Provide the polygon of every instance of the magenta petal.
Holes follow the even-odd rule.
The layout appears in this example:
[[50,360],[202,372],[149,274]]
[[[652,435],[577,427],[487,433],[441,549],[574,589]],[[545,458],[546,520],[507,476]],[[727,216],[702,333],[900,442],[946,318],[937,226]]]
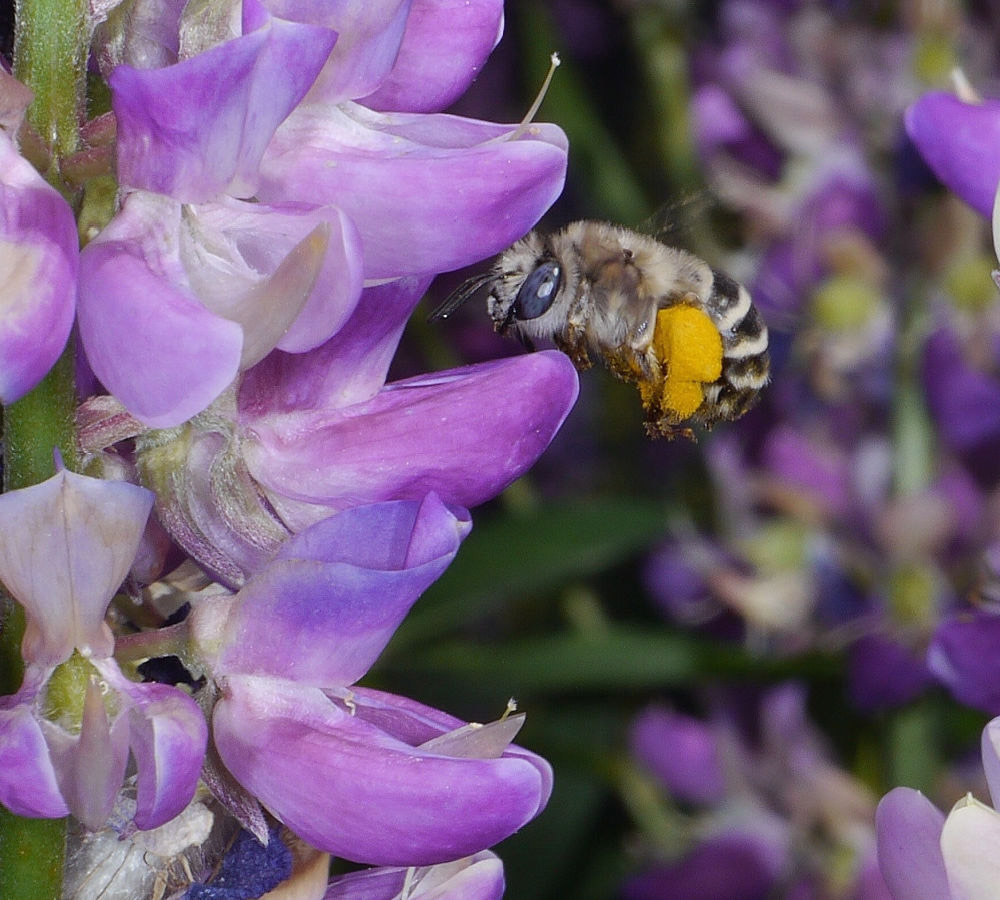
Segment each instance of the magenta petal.
[[365,289],[352,316],[335,336],[310,352],[298,354],[274,353],[247,372],[241,384],[240,399],[241,418],[248,421],[269,413],[302,411],[322,406],[346,406],[370,399],[382,387],[403,330],[414,307],[430,283],[431,276],[405,278]]
[[110,656],[114,640],[103,620],[110,599],[124,579],[135,556],[152,503],[153,495],[137,485],[91,478],[63,470],[42,483],[0,495],[0,578],[14,597],[25,607],[27,623],[21,650],[27,660],[54,666],[68,658],[75,647],[97,657]]
[[[577,373],[566,356],[556,351],[544,351],[392,383],[368,402],[339,410],[309,412],[287,418],[277,415],[255,421],[243,447],[250,472],[270,493],[284,516],[302,515],[302,522],[287,522],[293,530],[300,530],[314,514],[288,506],[299,502],[333,510],[386,499],[418,499],[435,491],[445,503],[470,508],[496,495],[528,469],[545,449],[575,401],[578,388]],[[313,510],[319,518],[324,509]]]
[[928,667],[933,675],[946,686],[960,702],[995,715],[1000,714],[1000,617],[984,612],[977,612],[967,616],[945,618],[938,626],[927,652]]
[[168,195],[185,202],[204,202],[224,192],[245,198],[255,194],[258,162],[275,129],[307,92],[335,44],[336,34],[325,28],[272,19],[252,33],[226,42],[170,67],[146,71],[120,65],[111,75],[112,103],[118,125],[117,164],[120,184]]
[[503,0],[482,0],[470,3],[465,0],[415,0],[412,5],[401,47],[392,70],[376,91],[360,101],[370,108],[384,111],[433,112],[447,108],[465,92],[503,34]]
[[261,164],[261,200],[285,199],[334,204],[344,210],[357,225],[363,241],[366,278],[386,278],[456,269],[499,252],[530,229],[561,192],[566,171],[567,145],[565,134],[554,125],[534,124],[512,141],[515,127],[439,115],[397,114],[388,117],[351,103],[332,108],[312,106],[298,108],[278,130]]
[[924,95],[907,109],[905,119],[907,133],[931,168],[946,186],[987,218],[991,218],[1000,170],[1000,101],[988,100],[977,103],[965,103],[950,93],[931,92]]
[[178,425],[201,411],[229,385],[238,373],[244,337],[240,326],[218,316],[156,274],[134,246],[121,240],[93,241],[81,256],[79,326],[82,343],[95,376],[140,420],[151,427],[162,428]]
[[320,691],[270,679],[241,677],[228,679],[224,696],[214,710],[213,731],[217,748],[227,768],[283,822],[310,845],[350,860],[381,865],[427,865],[454,859],[480,851],[510,835],[541,811],[543,779],[537,767],[519,756],[494,759],[453,758],[412,747],[327,699]]
[[137,808],[133,819],[140,829],[149,829],[164,824],[182,811],[194,796],[207,742],[207,726],[204,715],[194,700],[176,688],[169,685],[152,683],[134,683],[121,676],[116,666],[97,663],[106,680],[131,702],[128,712],[129,742],[136,763],[137,777]]
[[39,721],[34,712],[33,702],[42,683],[47,679],[49,670],[29,666],[26,671],[25,684],[17,694],[0,698],[0,804],[17,815],[35,818],[59,818],[69,814],[69,809],[61,793],[48,746]]
[[[421,502],[399,501],[349,509],[321,522],[288,541],[271,563],[242,589],[231,606],[226,603],[224,647],[212,667],[216,673],[268,674],[322,687],[351,685],[367,671],[420,594],[445,570],[471,526],[466,515],[458,519],[433,495]],[[195,614],[191,628],[206,646],[215,641],[203,632],[203,622],[212,628],[213,606],[205,603]]]
[[926,797],[911,788],[897,787],[888,793],[879,803],[876,813],[876,823],[879,863],[885,882],[894,897],[909,900],[944,900],[950,896],[940,840],[945,817]]
[[981,739],[982,762],[993,805],[995,809],[1000,802],[1000,719],[993,719],[984,728]]
[[0,288],[0,403],[6,405],[20,398],[37,384],[57,360],[67,341],[74,318],[79,252],[74,213],[59,193],[44,181],[34,168],[22,158],[8,137],[0,131],[0,264],[5,274]]

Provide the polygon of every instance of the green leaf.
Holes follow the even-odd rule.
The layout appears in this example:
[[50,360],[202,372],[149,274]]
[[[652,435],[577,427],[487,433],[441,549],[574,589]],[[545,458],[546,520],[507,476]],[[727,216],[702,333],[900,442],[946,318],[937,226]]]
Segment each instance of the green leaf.
[[560,504],[549,504],[525,514],[511,515],[476,524],[448,571],[418,602],[397,633],[389,650],[390,654],[429,638],[437,638],[491,610],[506,597],[549,591],[565,581],[593,575],[642,551],[664,535],[667,524],[667,508],[660,503],[619,498],[607,498]]

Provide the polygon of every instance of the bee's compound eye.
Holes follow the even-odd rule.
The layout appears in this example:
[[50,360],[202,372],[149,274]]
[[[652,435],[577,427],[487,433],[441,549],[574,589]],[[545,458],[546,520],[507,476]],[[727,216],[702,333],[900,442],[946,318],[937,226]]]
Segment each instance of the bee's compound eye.
[[551,307],[561,284],[561,266],[553,259],[541,264],[530,273],[519,290],[514,306],[515,317],[520,320],[529,320],[541,316]]

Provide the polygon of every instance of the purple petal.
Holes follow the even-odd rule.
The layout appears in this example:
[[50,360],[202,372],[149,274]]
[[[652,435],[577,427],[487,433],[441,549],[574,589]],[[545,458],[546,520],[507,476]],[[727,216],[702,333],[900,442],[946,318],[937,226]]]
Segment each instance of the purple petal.
[[73,212],[59,193],[44,181],[35,169],[21,157],[9,138],[0,131],[0,262],[5,273],[0,293],[0,403],[6,405],[20,398],[37,384],[57,360],[66,343],[74,317],[79,254],[77,230]]
[[37,818],[60,818],[69,814],[69,809],[61,793],[47,742],[33,708],[35,699],[48,677],[49,669],[30,665],[26,669],[24,684],[17,694],[0,698],[0,803],[16,815]]
[[[269,0],[267,4],[272,13],[285,19],[327,27],[339,34],[338,41],[310,91],[307,102],[332,105],[371,93],[385,78],[392,68],[399,52],[412,0],[368,0],[361,4],[341,0]],[[439,58],[438,62],[447,68],[446,58]]]
[[415,305],[425,292],[431,278],[427,276],[405,278],[364,290],[352,316],[337,334],[320,347],[303,354],[274,353],[246,373],[240,388],[240,415],[246,422],[270,413],[295,412],[327,406],[335,408],[370,400],[382,386],[403,330]]
[[993,719],[984,728],[981,738],[981,752],[983,766],[992,801],[995,809],[1000,801],[1000,719]]
[[714,836],[703,842],[680,861],[672,865],[659,866],[626,882],[622,894],[625,900],[715,900],[720,897],[729,900],[759,900],[772,894],[787,860],[783,851],[761,835],[748,832],[731,831]]
[[868,634],[860,637],[851,644],[848,653],[849,691],[853,706],[864,711],[897,707],[908,702],[932,684],[933,680],[925,658],[891,637],[877,634]]
[[950,896],[940,842],[945,816],[919,792],[909,788],[896,787],[881,800],[876,811],[876,826],[879,862],[883,877],[892,895],[900,900],[944,900]]
[[153,683],[134,683],[121,676],[115,664],[97,664],[106,681],[128,700],[129,743],[136,763],[137,777],[137,807],[134,818],[135,824],[142,829],[154,828],[165,823],[180,813],[194,796],[207,742],[207,726],[204,715],[194,700],[173,686]]
[[522,757],[505,755],[498,759],[453,758],[417,749],[325,698],[321,692],[274,679],[228,678],[224,697],[215,708],[213,727],[216,744],[226,767],[283,822],[310,845],[350,860],[381,865],[428,865],[470,855],[498,842],[537,815],[544,803],[544,778],[538,767]]
[[168,195],[184,202],[204,202],[224,193],[245,197],[255,194],[259,161],[276,128],[305,95],[336,42],[336,34],[325,28],[271,19],[253,33],[226,42],[169,67],[147,71],[120,65],[109,78],[118,129],[117,165],[120,184]]
[[948,327],[938,327],[926,341],[922,363],[923,380],[929,408],[948,445],[960,451],[971,449],[986,441],[995,440],[1000,434],[1000,381],[971,367],[964,359],[960,345],[954,333]]
[[363,98],[364,105],[376,110],[407,112],[434,112],[447,108],[465,92],[500,39],[503,32],[503,5],[501,0],[482,0],[470,3],[465,0],[414,0],[406,24],[406,31],[392,70],[376,91]]
[[350,686],[369,669],[415,601],[450,563],[470,526],[467,516],[459,520],[433,494],[422,502],[399,501],[352,508],[316,524],[285,544],[275,559],[240,591],[232,603],[204,603],[193,615],[192,630],[203,647],[222,647],[212,666],[216,675],[232,672],[273,676],[322,687]]
[[91,478],[63,470],[44,482],[0,495],[0,531],[5,535],[0,544],[0,579],[26,610],[26,628],[21,650],[26,660],[54,666],[68,658],[75,647],[96,657],[110,656],[114,640],[103,620],[110,599],[124,579],[135,556],[152,503],[152,493],[134,485]]
[[396,114],[388,117],[352,103],[333,107],[299,107],[280,128],[268,148],[261,169],[260,200],[287,199],[338,205],[355,221],[363,240],[366,278],[388,278],[458,269],[501,251],[531,228],[561,192],[565,175],[567,146],[564,133],[553,125],[533,125],[512,141],[516,128],[444,115]]
[[726,787],[715,733],[709,725],[691,717],[660,708],[651,707],[642,712],[633,723],[630,732],[630,745],[633,755],[660,779],[671,793],[682,801],[699,804],[713,804],[721,801],[725,794]]
[[907,109],[905,119],[907,133],[930,167],[945,185],[984,216],[991,217],[1000,171],[1000,101],[987,100],[979,103],[965,103],[950,93],[931,92],[924,95]]
[[[153,428],[175,427],[201,411],[229,385],[238,373],[243,346],[242,327],[207,310],[191,292],[176,241],[168,236],[180,230],[180,208],[150,201],[150,195],[132,194],[123,209],[97,240],[91,242],[81,256],[79,319],[80,337],[94,374],[136,417]],[[167,208],[174,210],[174,218],[166,219]]]
[[943,683],[960,702],[995,715],[1000,713],[1000,617],[982,613],[976,613],[969,616],[948,618],[938,626],[928,651],[928,665],[933,675]]
[[397,867],[376,868],[333,877],[322,900],[395,900],[401,896],[404,885],[408,885],[407,900],[501,900],[504,888],[503,866],[499,858],[487,850],[472,856],[430,867],[407,868]]
[[296,531],[332,510],[387,499],[418,499],[435,491],[445,503],[468,508],[495,496],[530,467],[551,440],[577,397],[577,373],[566,356],[556,351],[544,351],[392,383],[369,402],[346,408],[256,420],[244,444],[245,459],[252,474],[268,491],[289,527]]

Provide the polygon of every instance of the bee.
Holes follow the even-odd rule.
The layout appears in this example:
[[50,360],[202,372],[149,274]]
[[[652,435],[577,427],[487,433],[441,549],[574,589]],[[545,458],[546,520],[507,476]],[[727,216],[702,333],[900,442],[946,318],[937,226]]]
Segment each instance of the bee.
[[755,404],[769,377],[768,329],[745,287],[692,254],[620,226],[588,220],[575,222],[550,235],[533,231],[502,253],[492,268],[463,282],[430,316],[431,321],[444,319],[488,285],[488,311],[497,333],[518,337],[530,349],[536,340],[551,340],[581,371],[591,367],[591,353],[602,360],[616,377],[638,386],[646,416],[646,432],[651,436],[694,435],[684,422],[697,423],[709,429],[718,422],[738,419]]

